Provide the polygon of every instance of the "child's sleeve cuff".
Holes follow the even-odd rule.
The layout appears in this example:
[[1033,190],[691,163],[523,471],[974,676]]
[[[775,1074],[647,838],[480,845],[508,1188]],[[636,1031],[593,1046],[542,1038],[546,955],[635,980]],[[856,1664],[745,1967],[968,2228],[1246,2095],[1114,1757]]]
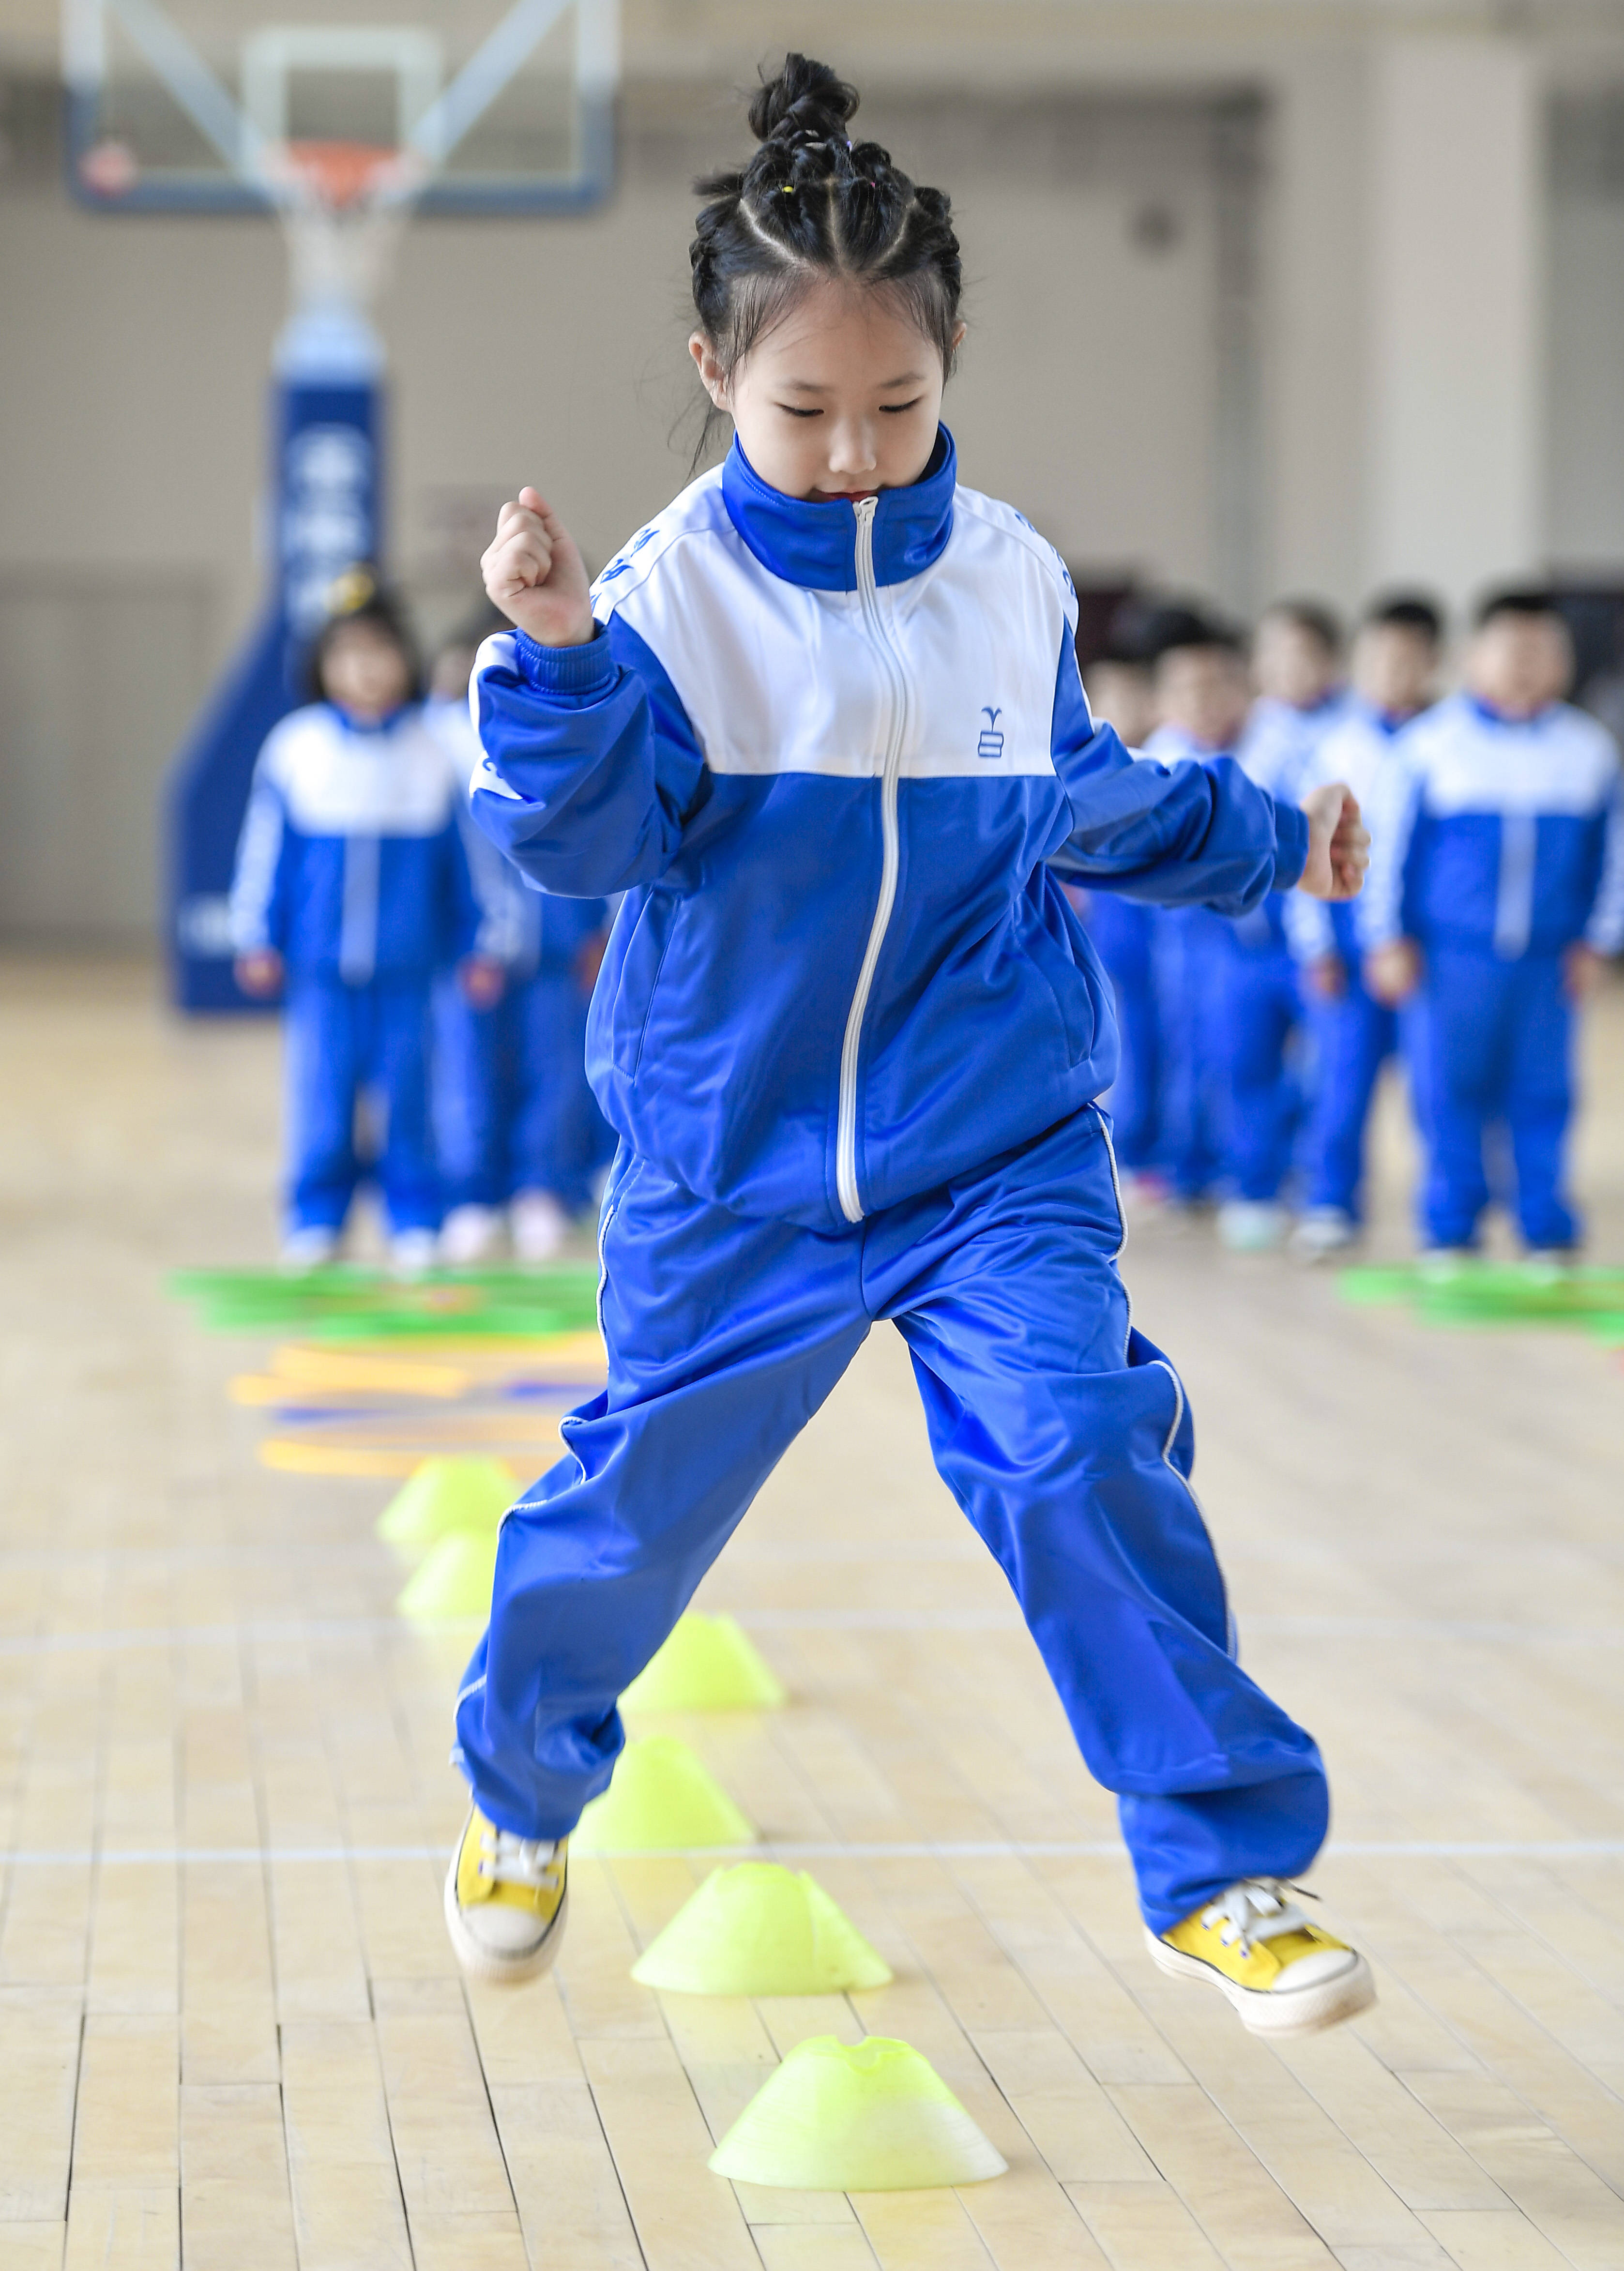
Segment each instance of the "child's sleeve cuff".
[[1282,802],[1276,806],[1276,845],[1274,888],[1284,891],[1297,884],[1306,865],[1309,839],[1307,815],[1297,806]]
[[592,640],[569,647],[542,646],[521,629],[516,632],[516,649],[522,674],[527,684],[545,694],[592,695],[608,690],[617,674],[605,627],[597,625]]

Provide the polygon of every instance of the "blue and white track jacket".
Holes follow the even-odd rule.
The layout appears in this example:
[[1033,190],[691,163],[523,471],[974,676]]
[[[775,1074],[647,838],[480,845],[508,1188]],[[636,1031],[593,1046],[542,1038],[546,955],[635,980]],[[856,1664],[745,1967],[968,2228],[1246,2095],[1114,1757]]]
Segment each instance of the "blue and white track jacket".
[[946,430],[921,480],[860,503],[795,501],[764,484],[737,446],[635,539],[599,579],[594,643],[558,651],[504,633],[481,650],[471,696],[485,758],[473,782],[474,815],[527,874],[550,890],[578,897],[626,891],[591,1013],[587,1066],[604,1112],[630,1147],[697,1195],[747,1213],[837,1230],[1026,1142],[1110,1086],[1118,1055],[1107,984],[1053,869],[1141,897],[1244,910],[1302,869],[1307,823],[1248,783],[1238,766],[1137,762],[1087,713],[1075,654],[1076,600],[1062,563],[1016,511],[959,486]]
[[[1322,744],[1346,715],[1346,695],[1337,690],[1307,711],[1272,696],[1259,696],[1252,704],[1236,755],[1248,776],[1278,801],[1298,804],[1315,781],[1315,758]],[[1291,923],[1284,894],[1273,893],[1255,910],[1238,920],[1235,927],[1238,942],[1254,951],[1286,945]],[[1319,913],[1321,904],[1302,900],[1297,903]]]
[[[1334,723],[1315,742],[1298,785],[1299,798],[1315,786],[1338,781],[1352,788],[1372,839],[1372,868],[1386,856],[1386,838],[1402,819],[1405,799],[1399,739],[1410,720],[1393,719],[1360,696],[1347,696]],[[1295,893],[1285,904],[1285,934],[1294,957],[1303,963],[1328,955],[1355,956],[1367,940],[1368,890],[1353,902],[1330,905]]]
[[471,877],[457,819],[458,788],[443,748],[412,707],[374,727],[360,726],[324,703],[296,711],[274,727],[260,752],[240,839],[231,898],[232,942],[239,954],[269,948],[282,955],[291,977],[326,978],[361,986],[376,978],[420,977],[475,949],[495,950]]
[[1397,739],[1394,816],[1381,825],[1367,890],[1367,936],[1374,944],[1407,934],[1427,947],[1479,952],[1507,960],[1560,951],[1580,938],[1608,955],[1624,947],[1624,791],[1618,749],[1605,727],[1577,708],[1554,703],[1530,721],[1508,720],[1466,694],[1456,694],[1416,719]]

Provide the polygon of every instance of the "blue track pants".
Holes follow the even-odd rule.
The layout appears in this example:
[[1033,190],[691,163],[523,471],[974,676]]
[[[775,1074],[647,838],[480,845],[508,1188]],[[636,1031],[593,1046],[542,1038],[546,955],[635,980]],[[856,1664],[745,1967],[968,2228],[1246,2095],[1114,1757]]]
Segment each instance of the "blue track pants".
[[1364,988],[1354,968],[1348,967],[1347,990],[1337,1001],[1315,1001],[1308,1013],[1317,1055],[1317,1080],[1308,1135],[1306,1203],[1312,1208],[1337,1208],[1356,1220],[1362,1220],[1366,1136],[1370,1110],[1382,1068],[1398,1046],[1399,1021],[1397,1012],[1376,1001]]
[[1563,1190],[1565,1143],[1571,1106],[1571,1013],[1564,993],[1561,957],[1529,954],[1515,961],[1441,949],[1428,953],[1424,999],[1430,1162],[1422,1194],[1421,1228],[1428,1244],[1450,1247],[1471,1246],[1491,1195],[1484,1153],[1485,1132],[1498,1122],[1507,1130],[1516,1180],[1516,1211],[1523,1238],[1531,1249],[1563,1248],[1576,1243],[1580,1228]]
[[1277,1198],[1290,1169],[1303,1105],[1300,1082],[1288,1052],[1303,1015],[1295,964],[1285,944],[1249,947],[1236,939],[1228,925],[1220,964],[1217,1050],[1223,1100],[1225,1179],[1243,1201],[1267,1202]]
[[1242,1672],[1232,1651],[1224,1582],[1188,1479],[1195,1445],[1185,1396],[1170,1364],[1130,1324],[1115,1259],[1122,1232],[1105,1125],[1092,1107],[974,1175],[879,1213],[838,1235],[738,1216],[694,1198],[647,1162],[621,1154],[606,1202],[602,1233],[607,1389],[563,1422],[566,1455],[508,1515],[501,1530],[490,1625],[457,1704],[458,1756],[483,1812],[526,1838],[562,1835],[608,1782],[622,1739],[616,1699],[652,1656],[784,1452],[835,1385],[876,1319],[893,1319],[910,1347],[937,1469],[1009,1577],[1093,1775],[1116,1793],[1147,1921],[1163,1929],[1240,1876],[1300,1873],[1317,1852],[1328,1822],[1326,1783],[1314,1742]]
[[1087,928],[1113,987],[1121,1046],[1119,1075],[1102,1103],[1111,1115],[1116,1151],[1121,1165],[1134,1171],[1149,1165],[1155,1156],[1158,1135],[1162,1049],[1154,953],[1156,909],[1098,890],[1090,893]]
[[1221,958],[1226,952],[1224,919],[1203,907],[1154,910],[1153,942],[1158,1024],[1162,1051],[1161,1133],[1157,1158],[1180,1199],[1201,1199],[1217,1181],[1223,1165],[1223,1102],[1218,1044]]
[[[295,975],[289,986],[286,1008],[286,1108],[289,1163],[286,1210],[290,1227],[341,1228],[362,1176],[376,1176],[392,1230],[438,1227],[442,1210],[440,1186],[430,1139],[428,1088],[428,978],[381,978],[358,987],[337,979]],[[363,1158],[355,1146],[357,1103],[364,1093],[377,1109],[383,1124],[376,1157]]]
[[585,1077],[585,1052],[587,1001],[572,970],[544,964],[533,977],[513,982],[494,1008],[476,1011],[449,977],[436,991],[435,1018],[435,1126],[449,1203],[500,1207],[520,1190],[548,1190],[571,1215],[590,1206],[592,1178],[612,1156],[615,1142]]

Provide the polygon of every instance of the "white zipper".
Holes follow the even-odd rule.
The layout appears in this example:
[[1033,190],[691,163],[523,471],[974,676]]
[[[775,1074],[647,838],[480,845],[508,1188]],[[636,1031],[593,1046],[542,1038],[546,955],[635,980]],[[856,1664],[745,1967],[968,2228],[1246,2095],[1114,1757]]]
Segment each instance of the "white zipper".
[[864,1218],[855,1166],[858,1070],[863,1023],[878,958],[894,905],[899,863],[898,784],[907,712],[907,682],[900,661],[885,627],[878,602],[873,558],[873,525],[878,499],[866,498],[856,503],[856,568],[859,595],[866,629],[890,683],[892,699],[890,728],[882,775],[883,867],[879,895],[866,949],[847,1017],[841,1055],[837,1137],[837,1186],[841,1209],[853,1225]]

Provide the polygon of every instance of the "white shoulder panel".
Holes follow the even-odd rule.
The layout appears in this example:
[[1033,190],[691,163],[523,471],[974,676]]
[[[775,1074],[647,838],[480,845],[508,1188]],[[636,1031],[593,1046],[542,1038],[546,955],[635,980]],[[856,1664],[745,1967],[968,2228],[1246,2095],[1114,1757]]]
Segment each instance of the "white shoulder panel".
[[425,836],[438,833],[451,815],[453,786],[443,749],[422,722],[421,711],[410,710],[385,733],[348,732],[328,709],[319,708],[302,711],[286,720],[266,753],[268,769],[285,798],[290,820],[304,834]]
[[593,612],[600,622],[607,622],[633,592],[638,590],[683,538],[732,528],[722,495],[722,469],[719,466],[700,476],[628,542],[603,570],[592,586]]
[[1486,719],[1464,696],[1452,696],[1409,729],[1403,739],[1405,761],[1420,775],[1425,810],[1440,816],[1472,813],[1587,815],[1598,811],[1611,797],[1619,771],[1619,755],[1611,737],[1598,722],[1572,706],[1561,705],[1523,726]]

